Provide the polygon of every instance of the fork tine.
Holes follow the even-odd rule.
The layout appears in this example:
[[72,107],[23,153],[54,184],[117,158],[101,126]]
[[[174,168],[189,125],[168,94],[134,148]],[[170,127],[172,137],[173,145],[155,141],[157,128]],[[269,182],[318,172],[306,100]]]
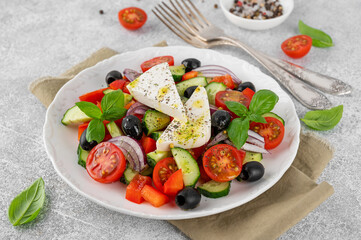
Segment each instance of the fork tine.
[[[200,26],[202,28],[204,28],[204,22],[203,24],[201,21],[197,16],[188,5],[185,0],[181,0],[183,4],[188,10],[192,18],[193,17],[197,22],[199,27]],[[208,25],[206,22],[205,24]]]
[[192,2],[193,1],[188,0],[189,3],[198,14],[204,21],[206,23],[207,23],[208,26],[211,26],[212,25],[204,16]]
[[[178,9],[175,5],[172,0],[169,0],[169,1],[172,5],[174,9],[177,13],[176,15],[181,19],[184,24],[186,24],[193,33],[196,34],[197,31],[198,33],[198,29],[194,26],[190,22],[186,20]],[[165,5],[167,5],[164,2],[162,3]],[[184,10],[183,11],[184,13]],[[188,17],[187,18],[188,20]]]
[[[193,16],[192,12],[188,13],[183,7],[178,0],[173,0],[176,2],[180,9],[183,13],[183,14],[186,18],[187,20],[191,22],[195,29],[198,30],[199,26],[200,28],[201,26],[198,22],[198,25],[193,19],[193,18],[196,19]],[[187,5],[186,7],[189,9]],[[183,3],[184,5],[184,2]]]

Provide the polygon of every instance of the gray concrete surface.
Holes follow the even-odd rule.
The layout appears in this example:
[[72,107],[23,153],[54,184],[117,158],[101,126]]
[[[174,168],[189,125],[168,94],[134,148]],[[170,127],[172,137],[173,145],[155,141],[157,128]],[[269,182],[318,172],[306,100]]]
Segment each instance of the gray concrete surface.
[[[107,46],[122,52],[148,46],[165,39],[172,45],[186,45],[157,20],[150,10],[157,1],[143,0],[100,1],[90,0],[85,1],[77,0],[70,1],[2,0],[0,4],[0,133],[0,239],[188,239],[182,233],[166,222],[132,217],[108,210],[99,206],[76,193],[56,174],[45,152],[42,139],[42,131],[46,110],[27,90],[28,84],[36,78],[47,75],[56,75],[80,61],[99,48]],[[358,124],[360,115],[361,37],[361,2],[356,0],[345,1],[341,0],[295,1],[295,9],[287,22],[272,30],[257,32],[243,30],[232,25],[226,20],[220,9],[214,9],[215,0],[193,1],[218,25],[223,27],[226,32],[273,56],[286,58],[280,48],[281,41],[297,33],[297,23],[300,18],[310,25],[323,29],[332,36],[336,46],[328,49],[313,48],[305,58],[293,62],[309,68],[342,79],[354,86],[353,96],[344,97],[328,96],[335,105],[344,104],[344,118],[334,130],[317,133],[330,141],[336,150],[334,157],[321,176],[319,181],[327,181],[335,187],[334,195],[283,235],[279,239],[361,239],[361,176],[360,145],[361,129]],[[20,227],[12,227],[7,218],[7,209],[11,199],[40,176],[44,178],[47,197],[45,207],[34,222]],[[128,6],[139,6],[147,11],[149,19],[145,26],[138,31],[130,32],[120,26],[117,19],[117,11]],[[255,61],[242,52],[230,47],[221,47],[218,51],[236,56],[257,65]],[[296,106],[299,117],[303,116],[308,110],[296,102]],[[104,10],[104,15],[99,14],[100,9]]]

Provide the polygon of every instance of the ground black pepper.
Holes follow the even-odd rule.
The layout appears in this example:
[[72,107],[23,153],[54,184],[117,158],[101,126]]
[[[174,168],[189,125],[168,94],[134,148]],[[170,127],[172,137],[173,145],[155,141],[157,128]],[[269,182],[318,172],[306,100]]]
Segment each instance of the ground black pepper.
[[99,10],[99,14],[103,15],[104,13],[104,11],[103,10]]
[[234,14],[241,17],[249,19],[256,19],[261,20],[274,18],[282,15],[283,13],[283,8],[279,1],[280,0],[235,0],[233,6],[229,11]]

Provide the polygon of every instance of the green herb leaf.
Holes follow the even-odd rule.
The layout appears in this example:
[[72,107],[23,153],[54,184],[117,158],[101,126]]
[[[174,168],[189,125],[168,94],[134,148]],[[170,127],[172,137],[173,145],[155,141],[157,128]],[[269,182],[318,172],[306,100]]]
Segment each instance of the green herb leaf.
[[91,120],[87,128],[86,136],[86,140],[89,142],[93,141],[94,140],[98,143],[99,143],[104,139],[105,135],[105,128],[102,120],[98,119],[94,119],[92,120]]
[[99,119],[101,118],[102,114],[101,110],[94,104],[90,102],[87,102],[84,101],[75,103],[80,109],[82,111],[88,116],[92,118]]
[[242,104],[238,102],[230,101],[226,101],[225,103],[228,109],[237,115],[241,117],[247,114],[248,110],[247,107],[246,107]]
[[322,110],[310,111],[306,113],[303,119],[301,119],[306,125],[312,129],[316,130],[323,131],[329,130],[333,128],[338,124],[342,117],[343,111],[343,105],[339,105],[339,106],[326,110]]
[[253,114],[249,114],[248,116],[251,121],[256,122],[263,123],[267,123],[267,122],[264,117],[263,117],[260,115],[252,113]]
[[10,222],[15,226],[27,223],[35,219],[39,213],[44,204],[45,196],[44,182],[42,178],[39,178],[29,187],[14,198],[11,203],[8,210],[8,217]]
[[312,45],[316,47],[325,48],[333,46],[333,42],[331,37],[329,35],[322,31],[311,27],[305,24],[303,21],[299,20],[298,26],[300,34],[306,35],[312,38]]
[[119,119],[123,117],[127,111],[127,109],[123,108],[117,108],[119,109],[111,108],[103,114],[104,119],[110,121],[114,121]]
[[228,136],[229,138],[236,147],[238,149],[240,149],[245,143],[248,137],[249,123],[249,119],[247,118],[244,119],[236,118],[230,124],[227,129]]
[[124,107],[124,95],[122,91],[120,90],[115,90],[117,91],[113,91],[107,94],[102,98],[101,105],[103,112],[106,112],[111,109],[116,109]]
[[271,111],[279,100],[278,96],[273,92],[269,90],[258,90],[254,95],[252,99],[250,104],[249,109],[252,113],[257,113],[255,114],[261,115],[263,114]]

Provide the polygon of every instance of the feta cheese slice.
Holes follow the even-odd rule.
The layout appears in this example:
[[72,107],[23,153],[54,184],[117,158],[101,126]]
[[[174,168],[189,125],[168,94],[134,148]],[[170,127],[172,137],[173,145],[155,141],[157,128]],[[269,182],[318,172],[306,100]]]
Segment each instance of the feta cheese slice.
[[211,134],[211,121],[209,105],[208,100],[207,93],[204,87],[198,86],[198,87],[191,96],[184,106],[187,114],[188,120],[187,122],[183,122],[175,119],[170,123],[164,132],[159,138],[156,143],[158,151],[169,151],[171,145],[175,147],[180,147],[185,149],[189,149],[199,147],[205,144],[209,141]]
[[187,118],[185,110],[175,85],[171,72],[170,72],[168,63],[162,63],[153,67],[144,73],[132,82],[126,86],[133,97],[138,101],[146,105],[159,111],[175,118],[182,121],[187,121]]

